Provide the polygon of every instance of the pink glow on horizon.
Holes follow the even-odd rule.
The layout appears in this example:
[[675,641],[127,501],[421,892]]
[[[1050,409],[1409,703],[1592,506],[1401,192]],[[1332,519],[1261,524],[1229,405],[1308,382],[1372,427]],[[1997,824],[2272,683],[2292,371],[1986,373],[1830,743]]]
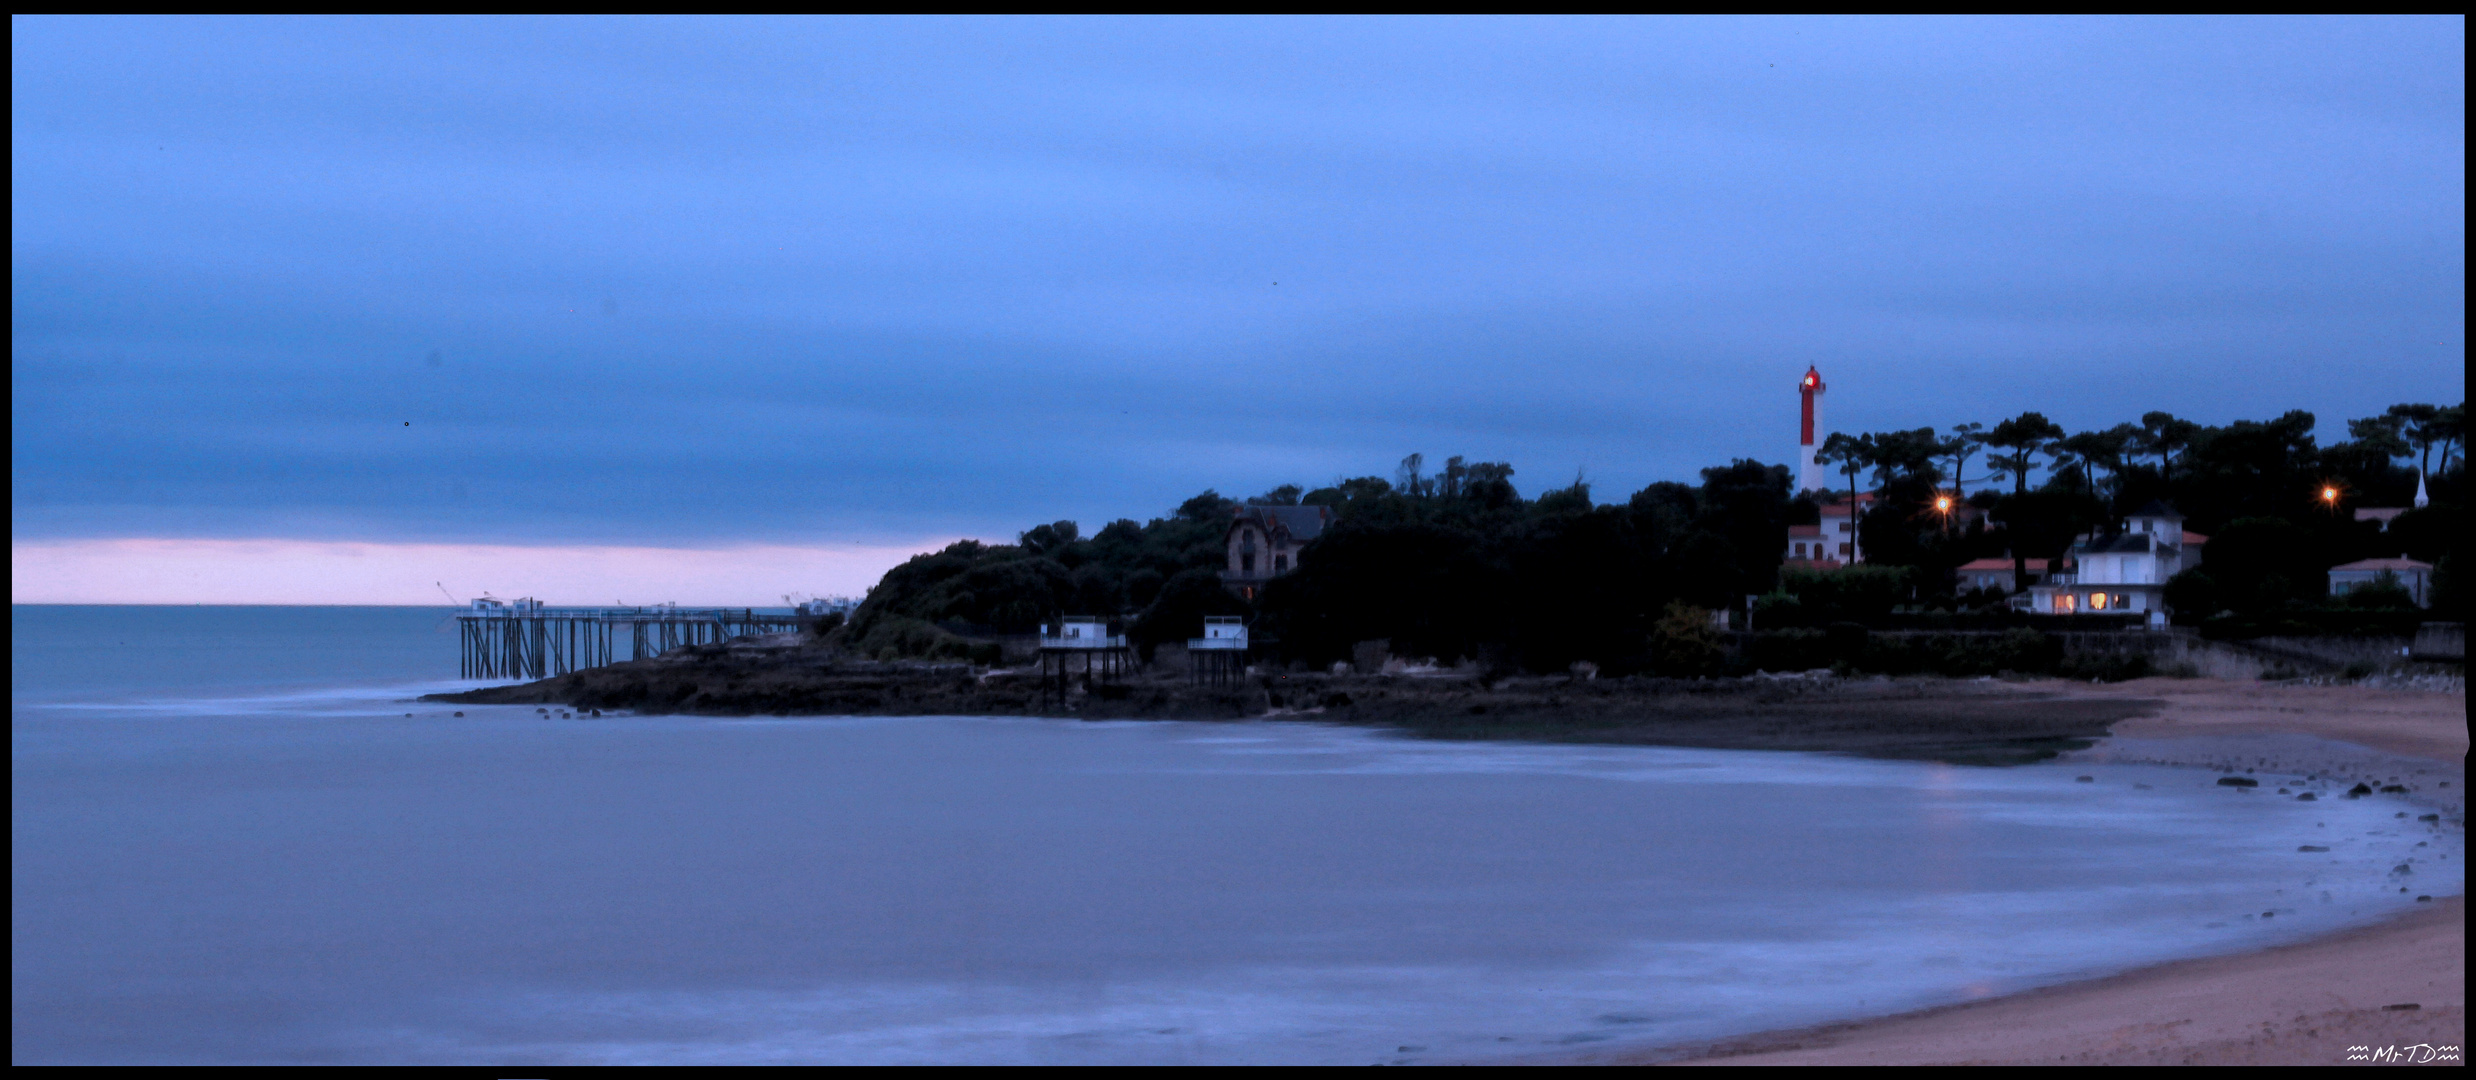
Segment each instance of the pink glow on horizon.
[[950,538],[891,545],[759,546],[708,549],[611,546],[541,546],[333,542],[290,540],[115,539],[12,542],[12,603],[119,604],[445,605],[450,593],[459,601],[487,592],[505,598],[534,595],[553,605],[682,603],[691,605],[780,606],[784,594],[861,596],[889,569],[917,553],[943,548]]

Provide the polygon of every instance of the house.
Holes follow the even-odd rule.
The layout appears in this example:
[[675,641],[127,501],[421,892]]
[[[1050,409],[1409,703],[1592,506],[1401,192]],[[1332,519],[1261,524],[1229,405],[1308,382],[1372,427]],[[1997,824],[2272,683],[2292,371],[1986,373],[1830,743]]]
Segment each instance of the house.
[[[1848,502],[1836,502],[1819,507],[1819,524],[1791,526],[1783,556],[1784,568],[1832,570],[1862,560],[1863,554]],[[1858,493],[1855,505],[1859,513],[1871,508],[1877,497],[1872,493]]]
[[1188,650],[1231,650],[1243,652],[1249,648],[1249,634],[1243,618],[1235,616],[1207,616],[1204,620],[1204,637],[1187,640]]
[[1795,525],[1788,528],[1788,550],[1783,559],[1783,568],[1810,569],[1835,569],[1844,564],[1836,558],[1827,558],[1823,529],[1818,525]]
[[[2013,591],[2015,586],[2013,559],[2007,555],[1973,560],[1956,567],[1957,589],[1964,591],[1975,589],[1997,589],[2007,592]],[[2050,559],[2030,558],[2023,564],[2029,584],[2034,585],[2051,577]],[[2064,569],[2069,570],[2069,559],[2064,561]]]
[[1245,598],[1254,600],[1263,584],[1296,568],[1301,548],[1321,534],[1334,519],[1332,508],[1321,506],[1239,506],[1226,533],[1227,561],[1222,576],[1225,584]]
[[2368,559],[2333,566],[2329,572],[2329,589],[2332,596],[2341,596],[2359,589],[2381,583],[2384,575],[2388,575],[2391,583],[2405,589],[2419,607],[2429,606],[2429,589],[2432,564],[2401,557]]
[[2182,515],[2162,502],[2153,501],[2126,517],[2122,531],[2110,537],[2095,532],[2074,544],[2069,553],[2069,571],[2055,573],[2049,581],[2029,588],[2026,609],[2041,614],[2111,613],[2146,613],[2152,626],[2163,626],[2169,613],[2163,595],[2167,581],[2184,570],[2199,566],[2207,536],[2182,530]]
[[1126,647],[1126,637],[1121,633],[1114,633],[1107,619],[1088,616],[1064,616],[1056,624],[1046,624],[1041,627],[1039,647],[1045,650],[1074,650],[1081,651],[1122,649]]

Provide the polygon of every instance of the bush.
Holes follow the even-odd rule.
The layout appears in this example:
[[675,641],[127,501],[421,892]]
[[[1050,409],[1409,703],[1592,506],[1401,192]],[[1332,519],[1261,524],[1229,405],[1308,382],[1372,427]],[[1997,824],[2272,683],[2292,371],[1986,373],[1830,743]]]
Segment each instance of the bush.
[[1753,602],[1751,610],[1752,627],[1758,630],[1781,629],[1805,625],[1805,615],[1801,601],[1794,595],[1780,590],[1757,597]]
[[1711,610],[1671,601],[1663,616],[1652,626],[1651,643],[1654,665],[1661,674],[1678,677],[1695,677],[1713,674],[1720,669],[1725,653],[1721,632],[1713,627]]
[[2063,659],[2062,638],[2033,629],[2014,628],[1995,635],[1983,632],[1925,633],[1877,633],[1855,623],[1839,623],[1825,629],[1795,628],[1754,633],[1745,644],[1745,661],[1755,668],[1772,671],[1797,671],[1829,668],[1846,673],[1869,672],[1899,675],[1929,673],[1955,677],[1970,677],[2005,673],[2038,674],[2058,671]]
[[2386,609],[2363,610],[2333,607],[2329,608],[2297,608],[2284,611],[2249,615],[2223,615],[2201,621],[2201,636],[2214,640],[2242,640],[2271,636],[2412,637],[2427,613],[2412,607],[2404,610]]
[[1781,590],[1794,595],[1809,618],[1816,620],[1860,620],[1884,615],[1909,598],[1913,574],[1909,567],[1855,566],[1834,571],[1790,570],[1781,572]]
[[2200,567],[2177,573],[2167,581],[2163,593],[2163,599],[2178,625],[2195,625],[2223,610],[2215,580]]
[[2416,610],[2417,606],[2411,593],[2393,573],[2384,570],[2374,581],[2351,590],[2336,599],[2339,607],[2355,610]]
[[1829,667],[1834,659],[1822,631],[1808,628],[1783,629],[1758,631],[1750,636],[1744,647],[1746,661],[1756,669],[1782,672],[1811,670]]
[[2428,600],[2434,615],[2446,619],[2462,619],[2465,611],[2465,600],[2455,561],[2455,554],[2445,554],[2436,563],[2430,578]]
[[2144,677],[2156,673],[2149,656],[2137,654],[2127,656],[2107,654],[2066,658],[2055,666],[2054,673],[2067,678],[2115,682]]
[[887,660],[906,658],[967,660],[975,663],[996,664],[1002,660],[1002,648],[996,642],[972,641],[923,620],[902,616],[890,616],[876,619],[864,636],[848,644],[856,654]]

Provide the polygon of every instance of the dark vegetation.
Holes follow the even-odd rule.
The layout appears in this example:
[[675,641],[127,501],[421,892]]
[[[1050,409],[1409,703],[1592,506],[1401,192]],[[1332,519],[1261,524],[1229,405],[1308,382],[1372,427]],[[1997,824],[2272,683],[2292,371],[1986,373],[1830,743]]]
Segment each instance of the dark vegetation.
[[[1221,586],[1225,532],[1237,503],[1209,490],[1148,523],[1121,518],[1086,537],[1074,521],[1035,525],[1009,546],[962,542],[891,570],[831,640],[859,657],[996,660],[1001,639],[1067,613],[1116,617],[1142,652],[1198,634],[1204,615],[1247,615],[1262,653],[1315,669],[1351,657],[1358,642],[1387,641],[1391,655],[1468,662],[1488,671],[1558,672],[1582,662],[1610,675],[1693,676],[1817,667],[1962,675],[2014,670],[2082,674],[2041,621],[2005,609],[2002,590],[1958,591],[1953,568],[1974,558],[2011,557],[2020,571],[2063,555],[2077,537],[2119,529],[2121,516],[2155,499],[2179,508],[2189,530],[2209,536],[2204,565],[2170,583],[2176,618],[2220,637],[2307,632],[2390,633],[2420,617],[2403,590],[2369,589],[2332,602],[2326,568],[2356,559],[2402,555],[2437,564],[2433,615],[2458,618],[2466,606],[2455,549],[2464,513],[2463,407],[2405,405],[2348,423],[2349,438],[2319,446],[2310,412],[2211,428],[2157,412],[2103,431],[2070,433],[2034,412],[1986,426],[1831,435],[1822,456],[1847,484],[1834,493],[1795,493],[1787,467],[1744,460],[1703,470],[1698,484],[1657,482],[1616,503],[1600,503],[1582,480],[1524,499],[1509,464],[1450,460],[1432,474],[1414,453],[1391,478],[1356,477],[1311,490],[1285,484],[1247,502],[1334,507],[1338,520],[1251,604]],[[1825,573],[1780,570],[1789,526],[1814,523],[1820,503],[1871,486],[1879,500],[1859,523],[1870,565]],[[2424,469],[2432,504],[2381,524],[2353,520],[2354,507],[2409,505]],[[1758,633],[1733,650],[1710,622],[1714,609],[1749,614]],[[1938,496],[1962,500],[1979,514],[1939,512]],[[2074,616],[2072,629],[2103,628],[2106,616]],[[2138,673],[2127,659],[2093,677]]]

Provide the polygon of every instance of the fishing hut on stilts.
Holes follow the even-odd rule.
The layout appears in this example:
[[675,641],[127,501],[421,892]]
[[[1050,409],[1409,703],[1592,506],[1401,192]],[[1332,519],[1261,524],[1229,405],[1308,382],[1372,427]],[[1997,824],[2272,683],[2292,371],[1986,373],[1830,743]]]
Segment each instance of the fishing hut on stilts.
[[1249,652],[1249,633],[1243,619],[1236,616],[1209,616],[1204,619],[1204,637],[1187,640],[1191,683],[1216,687],[1236,687],[1243,681]]
[[[626,608],[550,608],[532,597],[506,601],[486,598],[473,600],[471,610],[458,615],[462,679],[540,679],[625,660],[648,658],[680,646],[716,644],[745,635],[791,631],[801,628],[799,615],[762,613],[749,609],[685,609],[672,605]],[[623,627],[627,654],[618,655]]]
[[1079,678],[1088,693],[1096,682],[1111,683],[1132,670],[1135,659],[1124,635],[1102,618],[1069,616],[1041,628],[1039,647],[1041,700],[1045,704],[1053,699],[1063,707],[1073,679]]

